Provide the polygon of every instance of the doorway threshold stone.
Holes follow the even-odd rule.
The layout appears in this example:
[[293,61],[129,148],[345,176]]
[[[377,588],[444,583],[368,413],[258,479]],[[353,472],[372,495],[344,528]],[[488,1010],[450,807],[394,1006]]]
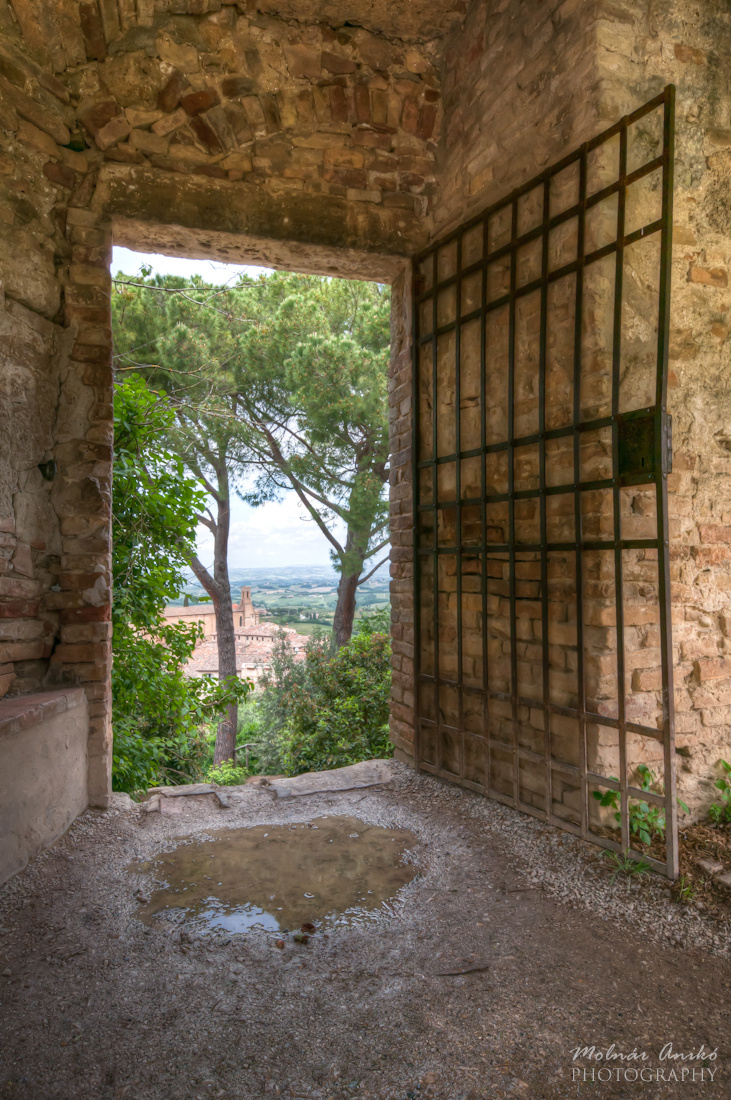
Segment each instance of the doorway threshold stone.
[[293,777],[268,779],[256,789],[263,790],[278,799],[332,792],[339,792],[355,789],[389,784],[391,780],[389,761],[382,759],[374,759],[337,769],[318,772],[309,772]]

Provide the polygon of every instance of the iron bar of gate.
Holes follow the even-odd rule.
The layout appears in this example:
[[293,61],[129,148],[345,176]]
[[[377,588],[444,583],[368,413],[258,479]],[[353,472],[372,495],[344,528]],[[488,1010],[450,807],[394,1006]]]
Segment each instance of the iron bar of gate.
[[[419,458],[420,427],[414,426],[414,527],[417,664],[417,760],[426,769],[452,778],[616,851],[630,850],[630,800],[638,799],[666,809],[666,860],[648,859],[673,878],[677,864],[667,510],[666,393],[669,314],[674,92],[670,86],[662,95],[626,117],[434,245],[415,261],[416,270],[430,264],[428,286],[415,285],[414,354],[431,344],[432,457]],[[623,553],[628,550],[657,550],[662,672],[662,729],[628,720],[626,706]],[[620,389],[624,256],[627,247],[660,232],[661,247],[655,406],[626,413],[621,407]],[[584,620],[584,554],[592,551],[613,561],[615,585],[616,717],[587,708]],[[582,422],[582,347],[585,273],[589,265],[614,256],[612,379],[611,414]],[[550,552],[573,554],[575,575],[577,706],[559,705],[550,699],[549,606]],[[482,688],[465,684],[463,660],[463,507],[477,498],[462,496],[462,461],[469,456],[480,456],[480,541],[468,551],[480,555],[482,626]],[[549,286],[571,276],[575,278],[573,340],[573,424],[557,429],[546,428],[546,365]],[[517,610],[532,570],[524,569],[518,592],[517,565],[540,560],[542,753],[524,747],[519,736],[522,708],[534,709],[537,701],[520,693],[517,645]],[[538,431],[521,436],[515,431],[516,302],[537,290],[540,294]],[[487,343],[487,315],[507,305],[508,318],[506,439],[488,444],[486,374],[492,350]],[[462,451],[461,412],[461,326],[480,318],[480,447]],[[489,577],[494,572],[499,607],[508,563],[508,638],[501,643],[509,648],[508,692],[491,686]],[[631,784],[627,761],[627,733],[663,742],[664,792],[645,791]],[[437,423],[440,340],[454,330],[454,454],[441,454]],[[657,538],[628,539],[622,533],[622,487],[645,484],[656,487]],[[627,234],[625,215],[627,189],[655,170],[662,169],[662,217]],[[627,172],[628,127],[661,106],[663,110],[663,154]],[[621,433],[649,414],[654,425],[654,461],[650,472],[623,469]],[[456,569],[457,666],[454,680],[443,675],[440,659],[440,568],[445,580],[444,616],[449,616],[450,570]],[[611,429],[612,477],[582,481],[581,450],[585,432]],[[615,778],[589,768],[586,723],[616,731],[621,774]],[[609,489],[612,500],[612,539],[588,539],[582,529],[582,492]],[[618,222],[614,241],[586,253],[586,212],[616,193]],[[588,154],[618,135],[621,157],[616,179],[596,193],[588,194]],[[588,809],[591,784],[619,795],[620,843],[593,827]],[[573,493],[574,541],[550,542],[547,528],[547,500],[555,493]],[[421,674],[421,573],[425,560],[431,559],[433,675]],[[546,442],[563,438],[571,439],[573,479],[562,486],[546,484]],[[551,272],[549,258],[550,232],[576,217],[577,258]],[[558,817],[553,812],[552,773],[576,781],[581,799],[577,822]],[[553,757],[553,725],[555,716],[574,718],[578,727],[578,765]],[[568,166],[578,166],[577,201],[555,215],[550,210],[551,180]],[[517,447],[538,444],[539,490],[515,488],[515,459]],[[465,730],[465,698],[481,697],[483,721],[484,782],[479,782],[472,764],[480,733]],[[532,499],[539,500],[540,532],[538,544],[516,539],[516,502]],[[540,238],[541,276],[518,286],[518,249]],[[519,234],[519,199],[538,187],[543,188],[541,223]],[[502,453],[508,458],[507,493],[487,493],[486,456]],[[447,688],[445,699],[458,699],[458,729],[448,728],[451,771],[445,771],[442,748],[444,726],[439,686]],[[521,791],[521,763],[541,765],[545,783],[537,805],[528,804]],[[487,505],[507,501],[508,542],[487,541]],[[504,257],[509,263],[509,291],[488,301],[488,264]],[[462,284],[466,275],[481,271],[480,304],[467,315],[462,312]],[[464,268],[461,242],[465,231],[481,223],[482,255]],[[499,211],[510,214],[510,240],[490,250],[489,219]],[[454,316],[439,324],[437,295],[452,285],[456,296]],[[498,786],[500,767],[492,762],[493,748],[512,763],[511,794]],[[455,489],[445,501],[439,487],[439,466],[453,463]],[[456,244],[456,268],[440,279],[440,251],[452,241]],[[493,703],[510,704],[510,735],[505,734],[505,716],[495,725]],[[422,686],[433,689],[433,717],[421,716]],[[422,504],[419,480],[427,469],[431,484],[430,504]],[[421,303],[431,306],[430,331],[420,331]],[[422,727],[429,730],[431,760],[424,760]],[[452,517],[455,539],[440,541],[440,512],[445,537]],[[420,406],[416,368],[413,408],[418,421]],[[432,543],[423,545],[418,528],[425,522]],[[466,775],[466,737],[470,745],[471,774]]]
[[[432,274],[431,279],[433,291],[432,300],[432,381],[431,402],[433,427],[432,458],[438,456],[438,418],[435,398],[438,390],[438,342],[436,333],[438,322],[438,254],[435,249],[432,258]],[[439,659],[440,655],[438,613],[439,587],[439,556],[433,555],[432,630],[433,661],[434,673],[434,712],[438,732],[440,725],[440,690]],[[438,470],[433,466],[432,475],[432,497],[435,507],[432,537],[434,549],[438,548],[439,532],[438,486]],[[435,742],[435,759],[437,770],[441,772],[441,738],[437,732]]]
[[550,701],[549,626],[548,592],[549,578],[546,477],[546,381],[549,248],[550,178],[546,178],[543,188],[542,203],[541,278],[539,336],[539,391],[538,420],[539,496],[540,556],[541,571],[540,590],[541,597],[542,713],[545,778],[544,804],[549,821],[553,821],[550,715],[549,705]]
[[516,586],[515,507],[515,478],[514,474],[515,460],[515,340],[517,265],[517,250],[515,245],[518,235],[518,201],[515,197],[511,203],[511,238],[508,314],[508,388],[507,415],[508,437],[508,541],[510,649],[510,677],[513,774],[513,798],[516,805],[520,802],[518,737],[518,689],[517,653]]
[[[621,492],[618,474],[619,458],[620,369],[621,365],[625,211],[626,207],[626,188],[621,185],[618,192],[615,267],[612,360],[612,490],[613,528],[615,539],[621,531]],[[625,715],[626,697],[624,631],[623,551],[615,545],[614,552],[615,628],[617,675],[618,745],[619,754],[621,843],[623,851],[630,849],[630,836]],[[627,168],[627,127],[620,129],[619,174],[620,182],[625,179]]]
[[[586,690],[584,660],[583,601],[583,572],[581,492],[574,488],[574,532],[575,542],[574,561],[576,592],[577,685],[580,786],[580,831],[583,839],[588,839],[589,831],[588,781],[588,753],[586,719]],[[578,211],[577,222],[577,269],[575,277],[574,317],[573,402],[573,458],[574,484],[581,484],[581,434],[579,428],[581,417],[582,336],[586,201],[587,195],[587,150],[582,150],[579,163]]]
[[421,684],[418,672],[422,641],[421,622],[421,571],[420,545],[421,469],[419,465],[421,441],[421,356],[418,319],[419,305],[417,304],[422,278],[416,271],[412,271],[412,285],[411,289],[412,309],[411,327],[413,348],[412,369],[412,437],[411,441],[413,460],[412,487],[413,510],[412,525],[412,578],[414,598],[415,705],[416,727],[414,731],[414,764],[417,769],[421,763],[420,753],[421,741],[419,726]]
[[[455,332],[455,398],[454,402],[455,416],[455,444],[456,458],[454,466],[455,492],[455,517],[456,551],[455,561],[456,579],[456,627],[457,649],[458,711],[457,721],[459,731],[456,749],[458,755],[458,774],[463,777],[465,757],[463,676],[463,649],[462,626],[463,619],[462,562],[463,533],[462,529],[461,458],[461,344],[462,324],[457,324]],[[462,237],[458,237],[456,259],[457,280],[455,286],[455,312],[458,319],[461,314],[462,276],[461,272],[462,252]]]
[[[486,478],[487,446],[486,408],[487,316],[487,269],[483,268],[481,274],[480,297],[480,357],[479,361],[480,381],[480,481],[481,492],[480,513],[480,531],[484,534],[487,524],[487,482]],[[483,692],[482,703],[483,729],[488,730],[491,717],[489,694],[489,664],[490,660],[488,640],[488,557],[483,537],[481,551],[481,584],[482,606],[481,622],[482,628],[482,676]],[[490,740],[488,736],[484,741],[484,765],[485,787],[489,789],[492,775],[492,757]],[[486,218],[482,225],[482,255],[487,256],[489,249],[488,222]],[[476,738],[473,738],[475,755],[478,750]]]
[[[427,255],[448,244],[498,210],[509,205],[535,188],[546,176],[554,177],[573,163],[579,161],[584,153],[588,154],[652,111],[674,100],[674,86],[668,85],[658,96],[622,119],[527,182],[515,189],[509,194],[440,239],[414,258],[414,262],[417,266]],[[629,183],[654,170],[667,164],[667,158],[662,154],[634,170],[626,179]],[[587,198],[587,205],[593,205],[601,198],[618,191],[621,184],[618,180]],[[510,249],[506,244],[484,258],[481,262],[490,261]],[[566,211],[556,215],[552,225],[577,213],[577,207],[571,207],[572,215]],[[439,289],[453,281],[454,276],[446,278],[439,283]],[[516,241],[521,246],[527,238],[528,233]],[[429,291],[423,291],[416,299],[428,297]],[[665,216],[657,221],[665,223]],[[473,266],[479,266],[480,260]]]
[[673,684],[672,627],[670,608],[670,567],[668,509],[668,430],[667,397],[672,251],[671,233],[673,209],[675,87],[671,85],[666,90],[663,124],[663,184],[662,207],[665,230],[661,237],[659,306],[654,438],[655,442],[655,469],[659,474],[656,484],[656,499],[661,656],[663,672],[662,689],[666,831],[666,859],[669,877],[676,878],[679,872],[675,759],[674,696]]

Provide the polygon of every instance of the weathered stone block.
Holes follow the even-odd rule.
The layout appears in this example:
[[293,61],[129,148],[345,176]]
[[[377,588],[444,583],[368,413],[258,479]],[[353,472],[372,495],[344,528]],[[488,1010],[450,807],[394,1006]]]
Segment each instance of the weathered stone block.
[[113,119],[95,133],[95,141],[99,148],[103,150],[108,149],[127,138],[130,134],[131,128],[126,118],[120,115]]
[[159,136],[165,136],[175,131],[188,122],[188,116],[182,107],[177,109],[174,113],[158,120],[151,127],[153,133]]
[[0,97],[8,107],[12,107],[19,116],[50,135],[58,145],[67,145],[70,141],[70,132],[59,110],[53,110],[27,95],[0,75]]
[[[182,92],[187,84],[187,80],[184,74],[178,69],[175,68],[162,88],[158,93],[156,101],[157,108],[164,113],[171,113],[178,106]],[[138,124],[130,120],[132,125]]]
[[220,99],[215,89],[211,88],[205,88],[203,90],[192,92],[181,97],[180,104],[188,116],[196,116],[220,103]]
[[694,283],[721,288],[726,288],[728,285],[728,274],[727,269],[722,267],[704,268],[695,265],[691,265],[688,272],[688,281]]
[[132,147],[146,154],[158,154],[163,155],[167,152],[168,146],[168,138],[145,130],[133,130],[130,136],[130,143]]
[[85,45],[87,60],[105,60],[107,53],[106,42],[102,17],[98,0],[93,0],[89,3],[80,3],[79,8],[80,23]]
[[46,177],[54,183],[69,190],[74,188],[76,180],[76,173],[70,168],[52,161],[48,161],[44,166],[44,173]]
[[334,74],[345,74],[354,73],[358,67],[352,59],[334,54],[328,51],[323,51],[321,55],[321,64],[324,69]]
[[256,85],[254,80],[247,76],[241,75],[231,75],[223,79],[221,83],[221,91],[224,96],[228,98],[236,98],[246,96],[252,94],[256,89]]
[[295,77],[305,77],[316,81],[320,78],[322,69],[320,56],[320,52],[315,48],[305,44],[285,46],[284,52],[291,75]]
[[35,241],[29,234],[20,229],[5,227],[0,236],[0,269],[3,273],[5,294],[46,317],[54,317],[58,311],[60,303],[60,289],[56,276],[52,255]]
[[163,32],[157,39],[157,47],[159,55],[162,59],[172,66],[187,74],[197,72],[199,67],[198,53],[194,45],[180,44],[174,41],[168,34]]
[[224,151],[222,144],[216,132],[213,128],[203,116],[196,116],[190,120],[190,126],[196,137],[202,144],[209,154],[213,154],[220,153]]

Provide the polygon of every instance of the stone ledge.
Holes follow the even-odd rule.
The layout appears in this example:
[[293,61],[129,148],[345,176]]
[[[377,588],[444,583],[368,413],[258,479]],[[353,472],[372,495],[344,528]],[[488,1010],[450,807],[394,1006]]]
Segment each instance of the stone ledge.
[[24,696],[5,698],[0,701],[0,737],[20,732],[83,704],[85,700],[85,691],[80,687],[66,687],[44,692],[34,693]]

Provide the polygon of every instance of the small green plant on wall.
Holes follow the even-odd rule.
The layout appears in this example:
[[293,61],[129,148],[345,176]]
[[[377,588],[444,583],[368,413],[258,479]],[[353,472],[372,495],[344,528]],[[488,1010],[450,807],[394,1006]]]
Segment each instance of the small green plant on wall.
[[[664,839],[666,824],[665,810],[644,800],[631,800],[628,809],[630,832],[644,844],[650,846],[654,838]],[[617,823],[621,824],[620,793],[614,790],[608,790],[604,792],[592,791],[593,796],[602,807],[609,807],[614,811],[613,816]],[[636,770],[640,790],[652,792],[656,784],[656,778],[651,768],[645,764],[639,764]],[[689,812],[688,806],[678,798],[677,803],[685,813]],[[616,781],[618,777],[610,777]],[[662,793],[661,789],[656,793]]]
[[709,810],[709,817],[714,823],[719,825],[731,822],[731,784],[728,779],[731,778],[731,764],[722,759],[720,762],[725,774],[715,783],[715,788],[721,792],[721,801],[713,803]]

